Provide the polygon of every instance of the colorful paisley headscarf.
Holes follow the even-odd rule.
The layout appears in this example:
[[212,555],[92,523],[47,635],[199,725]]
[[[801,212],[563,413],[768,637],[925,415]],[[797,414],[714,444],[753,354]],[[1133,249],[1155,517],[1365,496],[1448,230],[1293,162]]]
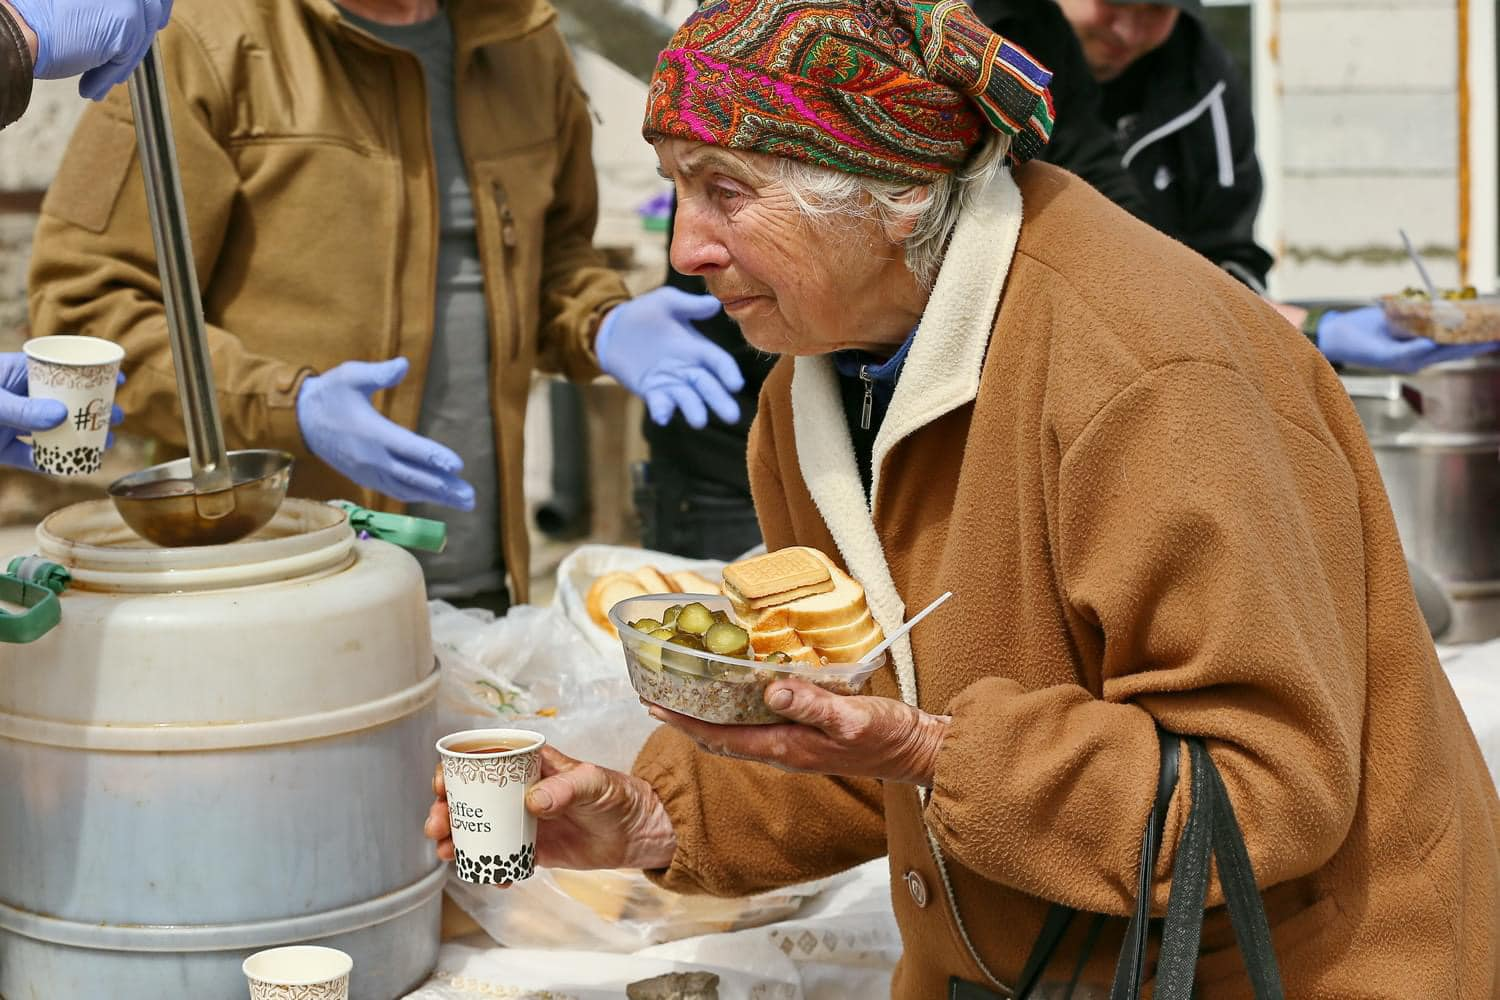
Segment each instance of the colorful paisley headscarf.
[[1054,126],[1048,71],[1023,50],[990,31],[962,0],[704,0],[661,53],[649,90],[644,132],[648,140],[669,136],[794,159],[852,174],[926,184],[961,167],[989,127],[1011,136],[1011,160],[1021,163],[1039,153]]

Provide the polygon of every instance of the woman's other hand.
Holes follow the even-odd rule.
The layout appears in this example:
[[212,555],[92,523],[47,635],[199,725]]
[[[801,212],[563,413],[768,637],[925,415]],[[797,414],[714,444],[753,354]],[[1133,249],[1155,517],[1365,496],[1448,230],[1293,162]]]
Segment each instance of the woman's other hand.
[[689,736],[712,754],[768,763],[785,770],[877,779],[926,786],[932,783],[937,754],[951,719],[924,712],[889,698],[836,695],[804,681],[787,680],[769,684],[764,695],[767,705],[790,722],[783,724],[756,726],[714,725],[655,706],[648,706],[652,716]]
[[[650,785],[636,777],[571,758],[548,745],[541,750],[541,779],[527,794],[526,807],[538,820],[536,840],[537,864],[546,867],[587,870],[617,868],[661,869],[669,866],[676,849],[676,836],[665,808]],[[438,764],[433,781],[434,800],[424,827],[425,836],[438,842],[438,856],[452,861],[454,853],[442,766]]]

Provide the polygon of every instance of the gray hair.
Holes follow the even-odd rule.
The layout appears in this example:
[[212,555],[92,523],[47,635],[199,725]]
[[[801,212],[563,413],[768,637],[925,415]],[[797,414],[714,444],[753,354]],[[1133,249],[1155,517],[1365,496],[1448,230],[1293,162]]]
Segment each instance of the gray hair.
[[904,241],[905,262],[917,281],[930,291],[940,268],[952,232],[962,212],[1003,166],[1011,144],[1008,136],[996,134],[986,139],[959,170],[927,185],[873,179],[783,158],[776,159],[776,177],[802,212],[811,219],[824,219],[842,214],[874,219],[886,226],[914,222],[911,233]]

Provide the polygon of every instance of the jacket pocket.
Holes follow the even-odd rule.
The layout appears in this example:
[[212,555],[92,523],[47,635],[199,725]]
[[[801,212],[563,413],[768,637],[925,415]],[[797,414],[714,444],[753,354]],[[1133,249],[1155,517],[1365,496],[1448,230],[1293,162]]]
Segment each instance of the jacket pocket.
[[500,180],[494,179],[489,183],[495,217],[494,224],[498,230],[498,239],[494,241],[497,259],[493,271],[503,286],[497,291],[504,295],[505,318],[498,326],[504,339],[502,354],[508,362],[514,362],[520,357],[523,339],[522,316],[524,306],[516,273],[519,242],[517,225],[505,186]]
[[108,225],[116,202],[130,174],[136,152],[136,136],[133,124],[117,118],[101,108],[90,108],[84,121],[76,131],[42,206],[43,212],[94,234],[103,233]]

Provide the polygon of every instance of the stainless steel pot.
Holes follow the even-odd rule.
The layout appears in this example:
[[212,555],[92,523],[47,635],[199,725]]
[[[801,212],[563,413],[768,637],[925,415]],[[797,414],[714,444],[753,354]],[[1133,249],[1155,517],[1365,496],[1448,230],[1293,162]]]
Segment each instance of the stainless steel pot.
[[1369,436],[1408,558],[1437,579],[1452,604],[1452,621],[1440,638],[1449,642],[1479,641],[1500,636],[1500,361],[1484,358],[1433,367],[1412,375],[1346,375],[1343,379]]

